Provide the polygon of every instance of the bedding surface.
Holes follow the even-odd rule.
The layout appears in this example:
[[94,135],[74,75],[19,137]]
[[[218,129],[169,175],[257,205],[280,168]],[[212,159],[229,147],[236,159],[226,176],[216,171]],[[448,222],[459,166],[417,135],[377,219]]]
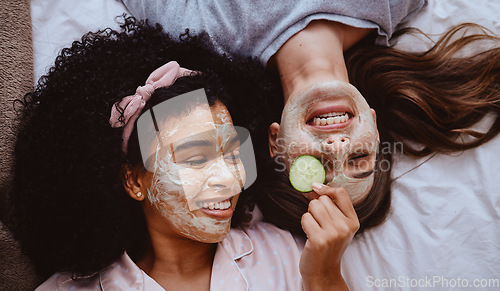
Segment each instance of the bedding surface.
[[[350,245],[343,258],[343,273],[350,288],[356,290],[491,290],[500,288],[500,210],[500,135],[491,141],[477,148],[450,155],[438,155],[415,159],[404,156],[395,157],[393,177],[397,179],[393,184],[391,212],[386,222],[357,239]],[[465,22],[480,23],[500,36],[500,1],[451,1],[429,1],[428,6],[404,26],[416,27],[429,34],[434,42],[448,27]],[[427,39],[403,36],[395,47],[412,51],[423,51],[431,47],[432,42]],[[487,118],[477,125],[477,129],[485,129],[488,122]]]
[[62,48],[70,46],[72,42],[80,39],[84,33],[109,27],[118,28],[116,17],[128,12],[121,2],[117,0],[87,0],[83,1],[73,0],[31,0],[31,13],[33,34],[34,56],[34,77],[36,81],[53,65],[56,57]]
[[[344,275],[352,290],[394,290],[470,290],[477,283],[486,290],[500,288],[500,222],[500,180],[498,176],[500,169],[500,135],[493,140],[478,148],[451,155],[436,155],[431,158],[413,159],[406,157],[396,157],[393,174],[397,179],[393,187],[392,209],[387,222],[353,242],[344,256],[343,265]],[[115,17],[127,11],[120,2],[113,0],[90,0],[86,1],[68,0],[32,0],[32,10],[35,74],[35,81],[52,65],[59,50],[79,38],[87,31],[117,26]],[[430,0],[426,8],[404,26],[415,26],[428,33],[435,34],[434,39],[449,26],[467,21],[481,24],[500,34],[500,2],[484,0],[479,1],[457,0]],[[421,51],[431,46],[429,41],[411,37],[404,37],[398,42],[397,47],[410,50]]]
[[500,288],[500,263],[498,257],[500,250],[500,180],[498,176],[500,169],[499,151],[500,147],[500,136],[477,148],[450,155],[438,155],[415,159],[404,157],[395,157],[396,164],[392,175],[398,179],[393,183],[393,193],[391,211],[386,222],[377,228],[367,232],[350,245],[343,258],[343,273],[352,290],[389,290],[413,290],[466,290],[475,287],[489,286],[485,290]]

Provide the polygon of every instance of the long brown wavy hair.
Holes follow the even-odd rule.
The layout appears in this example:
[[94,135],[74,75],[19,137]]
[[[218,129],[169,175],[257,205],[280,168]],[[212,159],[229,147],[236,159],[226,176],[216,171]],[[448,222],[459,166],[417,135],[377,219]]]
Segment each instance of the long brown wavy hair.
[[[447,153],[466,150],[481,145],[496,136],[500,131],[500,39],[479,25],[466,23],[454,27],[444,34],[429,50],[420,53],[406,52],[390,47],[383,47],[361,42],[346,53],[346,63],[351,83],[357,87],[377,113],[377,123],[382,144],[400,145],[391,148],[411,156],[421,157],[434,153]],[[302,194],[291,187],[287,175],[276,171],[277,164],[268,157],[268,153],[260,153],[259,158],[266,160],[259,166],[259,181],[256,193],[256,202],[263,215],[264,219],[294,233],[303,234],[300,222],[302,214],[307,211],[308,201]],[[375,182],[366,199],[355,207],[361,225],[358,234],[383,222],[390,209],[392,155],[396,152],[392,151],[379,151],[375,173]],[[492,114],[493,120],[488,130],[483,133],[469,129],[487,114]],[[405,28],[394,35],[393,40],[405,34],[415,34],[424,33],[412,28]],[[482,51],[470,52],[471,47],[481,45]],[[483,49],[486,42],[493,48]]]

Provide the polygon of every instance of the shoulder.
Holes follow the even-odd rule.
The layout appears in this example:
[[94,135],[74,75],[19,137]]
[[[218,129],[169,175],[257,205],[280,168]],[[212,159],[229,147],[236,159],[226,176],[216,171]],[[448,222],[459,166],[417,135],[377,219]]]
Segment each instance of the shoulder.
[[269,252],[272,250],[273,255],[284,253],[289,257],[298,261],[303,248],[302,243],[299,239],[292,235],[288,230],[284,230],[272,224],[264,222],[257,222],[249,228],[243,230],[249,237],[253,244],[257,252]]
[[246,233],[251,239],[262,238],[268,237],[269,238],[279,238],[282,240],[291,242],[295,240],[294,239],[290,232],[282,229],[272,224],[265,222],[260,221],[255,223],[250,227],[241,230]]
[[247,261],[252,260],[258,260],[265,259],[261,262],[267,262],[271,261],[285,263],[298,264],[302,250],[301,244],[289,231],[281,229],[271,224],[263,222],[258,222],[251,227],[239,229],[239,228],[232,229],[229,235],[222,243],[223,247],[230,253],[234,254],[233,258],[237,259],[241,258]]
[[267,242],[271,242],[278,245],[289,245],[295,248],[300,246],[300,241],[293,236],[289,231],[281,229],[274,225],[269,223],[259,221],[253,224],[249,227],[239,228],[232,228],[225,240],[226,244],[227,242],[242,241],[249,240],[254,247],[260,245],[264,244]]
[[299,260],[302,249],[300,240],[294,237],[289,231],[281,229],[271,224],[264,222],[258,222],[247,228],[232,228],[227,237],[220,244],[233,258],[238,259],[250,255],[250,257],[273,255],[280,254],[281,257],[286,257],[290,259],[298,261]]
[[88,277],[82,278],[74,279],[70,273],[56,273],[49,278],[37,288],[34,290],[36,291],[71,290],[101,290],[99,283],[99,277],[98,272]]
[[249,228],[241,229],[233,229],[226,240],[225,249],[230,253],[233,248],[239,250],[233,259],[249,286],[257,290],[301,290],[302,284],[299,265],[301,250],[290,232],[281,229],[271,224],[263,222],[258,222]]
[[70,273],[57,273],[52,276],[36,289],[36,291],[71,290],[122,290],[130,289],[139,290],[163,290],[156,282],[143,273],[141,269],[136,265],[125,252],[118,260],[100,271],[88,276],[82,277],[77,277]]

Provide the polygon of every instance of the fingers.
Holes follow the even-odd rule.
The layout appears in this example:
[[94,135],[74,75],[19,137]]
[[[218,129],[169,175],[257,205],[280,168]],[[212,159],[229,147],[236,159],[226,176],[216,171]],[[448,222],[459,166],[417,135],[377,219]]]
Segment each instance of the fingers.
[[326,195],[321,195],[317,200],[325,209],[333,220],[346,217],[344,214],[330,197]]
[[346,218],[342,212],[338,208],[328,196],[324,196],[317,199],[311,200],[309,203],[308,211],[316,221],[322,229],[323,228],[327,229],[331,228],[333,221],[338,223],[345,220]]
[[301,224],[304,231],[307,236],[308,237],[309,237],[315,233],[321,232],[321,228],[318,223],[314,218],[311,213],[308,212],[302,215]]
[[339,187],[334,188],[329,186],[318,183],[313,183],[313,189],[317,194],[321,196],[325,195],[331,198],[341,212],[347,217],[351,219],[356,219],[357,221],[357,216],[350,198],[348,192],[343,188],[337,188]]
[[309,247],[315,250],[327,249],[332,248],[338,251],[343,251],[359,228],[359,223],[357,219],[350,219],[343,214],[328,196],[324,195],[319,198],[312,200],[309,204],[308,212],[302,216],[302,227],[306,235],[307,235]]
[[360,227],[358,218],[347,192],[342,188],[334,188],[319,184],[323,187],[316,187],[315,191],[320,195],[318,199],[314,199],[310,201],[308,211],[319,226],[321,228],[329,232],[351,233],[355,233]]
[[[324,279],[333,278],[332,275],[337,274],[341,278],[340,264],[344,253],[359,227],[359,222],[347,192],[341,188],[335,188],[324,186],[315,190],[319,197],[310,201],[308,211],[302,217],[301,224],[307,238],[300,261],[300,269],[304,282],[328,282],[326,286],[330,287],[329,291],[333,285],[331,280],[324,281]],[[312,290],[319,290],[316,285]],[[340,281],[335,278],[335,282]]]

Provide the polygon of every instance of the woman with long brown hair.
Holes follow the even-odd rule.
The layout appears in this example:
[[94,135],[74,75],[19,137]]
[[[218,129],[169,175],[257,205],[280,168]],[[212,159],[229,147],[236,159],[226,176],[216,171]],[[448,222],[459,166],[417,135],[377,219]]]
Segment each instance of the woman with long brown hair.
[[[346,60],[350,81],[366,99],[371,108],[375,110],[380,143],[376,160],[373,186],[366,198],[355,206],[361,225],[359,233],[383,222],[390,208],[391,167],[394,149],[410,156],[421,157],[434,153],[448,153],[462,151],[479,146],[495,137],[500,132],[500,94],[498,90],[500,81],[500,48],[497,47],[463,56],[456,56],[474,44],[485,42],[499,46],[500,38],[484,31],[480,26],[472,24],[462,24],[450,30],[428,51],[421,53],[412,53],[365,43],[360,43],[348,52]],[[268,190],[256,191],[258,204],[266,219],[295,233],[301,233],[300,220],[301,216],[307,209],[308,201],[301,192],[294,190],[291,186],[285,171],[279,171],[282,167],[278,155],[274,160],[270,160],[260,168],[263,188]],[[468,129],[489,113],[493,113],[494,121],[485,133]],[[461,36],[468,29],[480,29],[482,33]],[[396,37],[412,32],[410,28],[398,32]],[[463,140],[464,135],[473,137],[469,140]]]
[[[430,50],[420,53],[413,53],[364,43],[360,43],[347,52],[346,59],[350,82],[356,87],[376,114],[379,143],[376,157],[372,156],[373,166],[373,184],[362,200],[353,201],[361,226],[354,241],[355,247],[343,258],[343,271],[348,274],[347,283],[364,282],[359,278],[361,262],[377,260],[381,258],[399,261],[396,257],[390,258],[376,255],[382,253],[405,254],[424,249],[427,245],[412,245],[417,236],[440,237],[432,225],[422,225],[423,231],[413,232],[405,228],[413,225],[388,228],[361,236],[368,230],[382,225],[391,211],[391,191],[395,180],[423,164],[438,154],[449,154],[460,155],[465,151],[479,147],[496,137],[500,131],[500,39],[476,24],[463,24],[450,29]],[[302,215],[307,212],[310,199],[303,193],[295,190],[290,184],[287,172],[289,165],[279,153],[287,153],[286,134],[280,150],[271,160],[267,151],[260,152],[264,161],[259,169],[259,188],[255,192],[257,204],[265,220],[303,236],[301,225]],[[452,255],[448,253],[441,254],[437,251],[428,251],[420,256],[431,254],[442,268],[450,265],[449,261],[465,255],[464,259],[482,262],[481,268],[476,265],[475,272],[494,270],[499,266],[486,258],[489,254],[478,250],[473,258],[462,252]],[[454,225],[453,220],[462,221],[477,211],[474,205],[486,203],[489,199],[477,198],[469,193],[471,209],[461,213],[457,208],[444,209],[448,226]],[[423,159],[405,172],[392,175],[394,160],[400,160],[406,156]],[[295,134],[318,128],[317,120],[326,119],[322,111],[318,116],[303,118],[305,125],[297,125]],[[270,126],[271,149],[274,141],[279,140],[283,124],[291,117],[286,104],[281,123]],[[327,152],[314,153],[312,145],[296,141],[294,150],[328,160]],[[383,236],[392,237],[399,235],[399,239],[394,245],[402,248],[390,252],[381,250],[387,240],[376,240]],[[365,267],[366,274],[372,275],[377,272],[396,277],[401,274],[383,273],[395,271],[382,262],[374,263],[381,271]],[[339,134],[339,130],[327,124],[321,132],[315,131],[325,141]],[[415,205],[413,210],[409,205],[400,215],[414,215],[414,219],[419,220],[418,214],[426,211],[423,205]],[[419,259],[417,253],[412,258],[416,260],[398,271],[409,270],[419,275],[425,272],[417,267]],[[490,218],[499,216],[493,200],[487,209]],[[480,242],[486,240],[491,247],[481,249],[495,250],[495,238],[482,236]],[[396,37],[415,32],[410,28],[397,33]],[[322,101],[323,95],[309,94],[310,99]],[[294,110],[307,110],[308,103],[303,102],[304,106],[295,106]],[[480,130],[471,129],[480,121],[485,122]],[[432,186],[425,181],[421,181],[423,191]],[[437,212],[430,222],[438,223],[440,217]],[[336,187],[341,185],[329,183],[334,179],[327,176],[326,183]],[[451,233],[455,230],[445,226],[438,228]],[[436,238],[427,248],[443,242]],[[434,175],[449,175],[439,172],[440,168],[435,170]],[[378,285],[372,280],[366,283],[373,287]],[[491,49],[478,49],[487,44]],[[472,231],[485,234],[476,227]],[[351,163],[358,163],[356,155]],[[450,186],[448,192],[456,191]],[[479,193],[485,197],[490,194]],[[462,274],[469,274],[462,270]]]

